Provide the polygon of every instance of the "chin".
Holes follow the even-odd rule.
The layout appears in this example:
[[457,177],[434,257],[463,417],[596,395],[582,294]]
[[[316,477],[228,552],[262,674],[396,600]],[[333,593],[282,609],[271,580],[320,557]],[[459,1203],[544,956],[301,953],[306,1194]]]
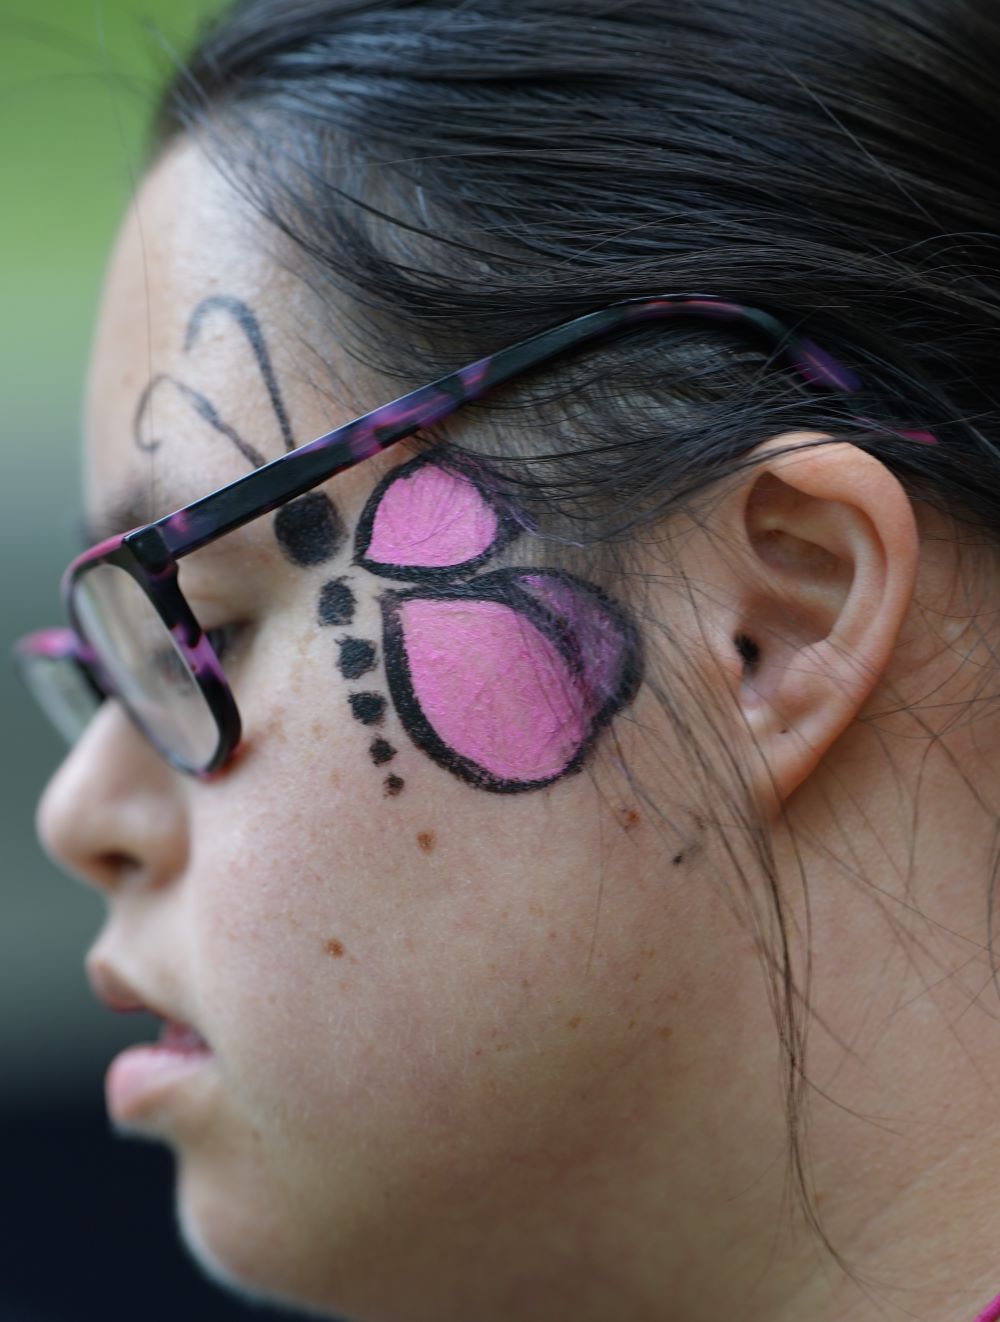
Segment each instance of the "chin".
[[223,1290],[256,1307],[292,1308],[304,1316],[350,1322],[349,1318],[323,1301],[321,1285],[315,1278],[315,1257],[311,1268],[301,1248],[294,1243],[295,1218],[282,1213],[282,1200],[259,1189],[255,1200],[247,1190],[210,1188],[205,1180],[185,1169],[183,1160],[178,1172],[175,1211],[180,1237],[193,1260],[208,1279]]

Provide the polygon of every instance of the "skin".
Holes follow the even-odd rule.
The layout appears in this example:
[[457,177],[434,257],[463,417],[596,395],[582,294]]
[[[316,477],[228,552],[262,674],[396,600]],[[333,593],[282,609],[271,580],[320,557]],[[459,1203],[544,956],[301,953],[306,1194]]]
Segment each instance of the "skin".
[[[332,630],[315,622],[322,583],[348,571],[359,601],[351,635],[378,639],[377,582],[350,569],[350,541],[332,561],[304,569],[281,554],[268,516],[189,558],[181,578],[205,625],[248,620],[253,628],[230,670],[246,728],[246,750],[221,778],[206,785],[171,771],[109,702],[52,779],[39,808],[39,835],[54,860],[102,894],[108,916],[87,965],[104,995],[124,988],[199,1029],[215,1051],[210,1068],[129,1120],[129,1132],[171,1145],[183,1235],[206,1270],[240,1290],[370,1322],[670,1320],[865,1322],[897,1315],[966,1319],[997,1291],[995,1232],[1000,1151],[1000,1038],[987,950],[987,872],[997,793],[991,660],[970,619],[996,600],[996,571],[983,550],[955,551],[938,516],[912,503],[887,467],[849,444],[781,455],[798,433],[762,443],[763,466],[714,494],[705,519],[671,527],[668,550],[691,587],[666,570],[665,541],[647,567],[646,647],[662,648],[650,617],[669,623],[706,701],[684,712],[719,777],[736,755],[773,841],[801,980],[807,923],[812,954],[809,1157],[825,1228],[864,1286],[828,1264],[782,1201],[787,1162],[782,1065],[759,948],[741,913],[738,863],[765,928],[768,901],[741,821],[692,774],[688,751],[647,684],[583,773],[528,794],[492,795],[453,777],[410,744],[391,709],[382,728],[406,791],[388,799],[368,750],[373,733],[350,718]],[[160,514],[246,472],[247,462],[175,389],[156,401],[156,452],[139,452],[131,429],[138,399],[158,371],[186,380],[269,459],[285,447],[248,343],[231,321],[203,325],[197,355],[182,350],[191,309],[214,292],[244,300],[264,327],[297,444],[399,392],[364,380],[320,334],[313,296],[265,250],[246,211],[190,143],[172,150],[144,183],[111,259],[95,340],[86,411],[85,504],[94,518],[135,480]],[[378,479],[412,453],[401,448],[326,485],[349,531]],[[321,344],[341,387],[319,385],[302,344]],[[761,651],[749,672],[732,640],[744,633]]]

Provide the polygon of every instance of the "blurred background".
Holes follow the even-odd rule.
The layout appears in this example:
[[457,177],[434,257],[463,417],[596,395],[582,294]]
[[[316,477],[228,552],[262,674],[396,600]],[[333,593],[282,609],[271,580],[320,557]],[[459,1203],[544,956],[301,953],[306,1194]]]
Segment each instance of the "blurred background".
[[67,880],[42,855],[33,834],[33,806],[62,749],[26,701],[6,659],[10,642],[22,632],[61,621],[57,591],[60,571],[75,552],[79,511],[79,412],[91,325],[105,258],[138,173],[145,124],[159,83],[220,0],[0,0],[0,561],[4,663],[0,667],[4,748],[0,763],[0,837],[3,843],[0,924],[0,1140],[3,1146],[3,1233],[0,1237],[0,1322],[153,1322],[184,1317],[209,1322],[252,1315],[202,1278],[179,1244],[172,1211],[172,1160],[164,1149],[112,1137],[103,1110],[103,1075],[110,1058],[128,1041],[149,1039],[152,1021],[140,1016],[115,1016],[92,1001],[81,960],[102,919],[99,898]]

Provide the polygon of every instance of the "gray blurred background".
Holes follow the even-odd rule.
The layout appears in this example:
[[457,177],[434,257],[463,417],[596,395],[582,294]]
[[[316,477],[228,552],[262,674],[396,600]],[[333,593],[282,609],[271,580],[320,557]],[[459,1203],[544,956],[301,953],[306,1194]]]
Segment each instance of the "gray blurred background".
[[61,622],[57,579],[76,548],[79,511],[79,409],[91,327],[104,262],[119,218],[134,186],[144,126],[158,85],[201,22],[219,7],[219,0],[0,0],[0,557],[4,664],[0,666],[3,748],[0,758],[0,829],[3,841],[0,934],[0,1139],[3,1145],[4,1234],[0,1237],[0,1320],[222,1319],[245,1316],[242,1309],[201,1281],[177,1245],[170,1202],[171,1160],[161,1149],[111,1138],[103,1110],[102,1081],[107,1062],[124,1042],[149,1037],[150,1022],[111,1014],[91,1000],[81,960],[102,919],[99,898],[61,875],[45,858],[33,837],[34,804],[62,749],[24,696],[6,658],[10,642],[24,631]]

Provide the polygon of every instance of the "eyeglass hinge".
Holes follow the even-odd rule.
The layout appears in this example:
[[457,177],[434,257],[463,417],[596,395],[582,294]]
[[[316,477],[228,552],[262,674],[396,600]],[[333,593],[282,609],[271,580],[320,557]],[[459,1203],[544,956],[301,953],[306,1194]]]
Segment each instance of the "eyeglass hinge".
[[159,530],[154,527],[148,527],[127,535],[123,540],[144,567],[155,572],[163,571],[172,561],[172,557]]

